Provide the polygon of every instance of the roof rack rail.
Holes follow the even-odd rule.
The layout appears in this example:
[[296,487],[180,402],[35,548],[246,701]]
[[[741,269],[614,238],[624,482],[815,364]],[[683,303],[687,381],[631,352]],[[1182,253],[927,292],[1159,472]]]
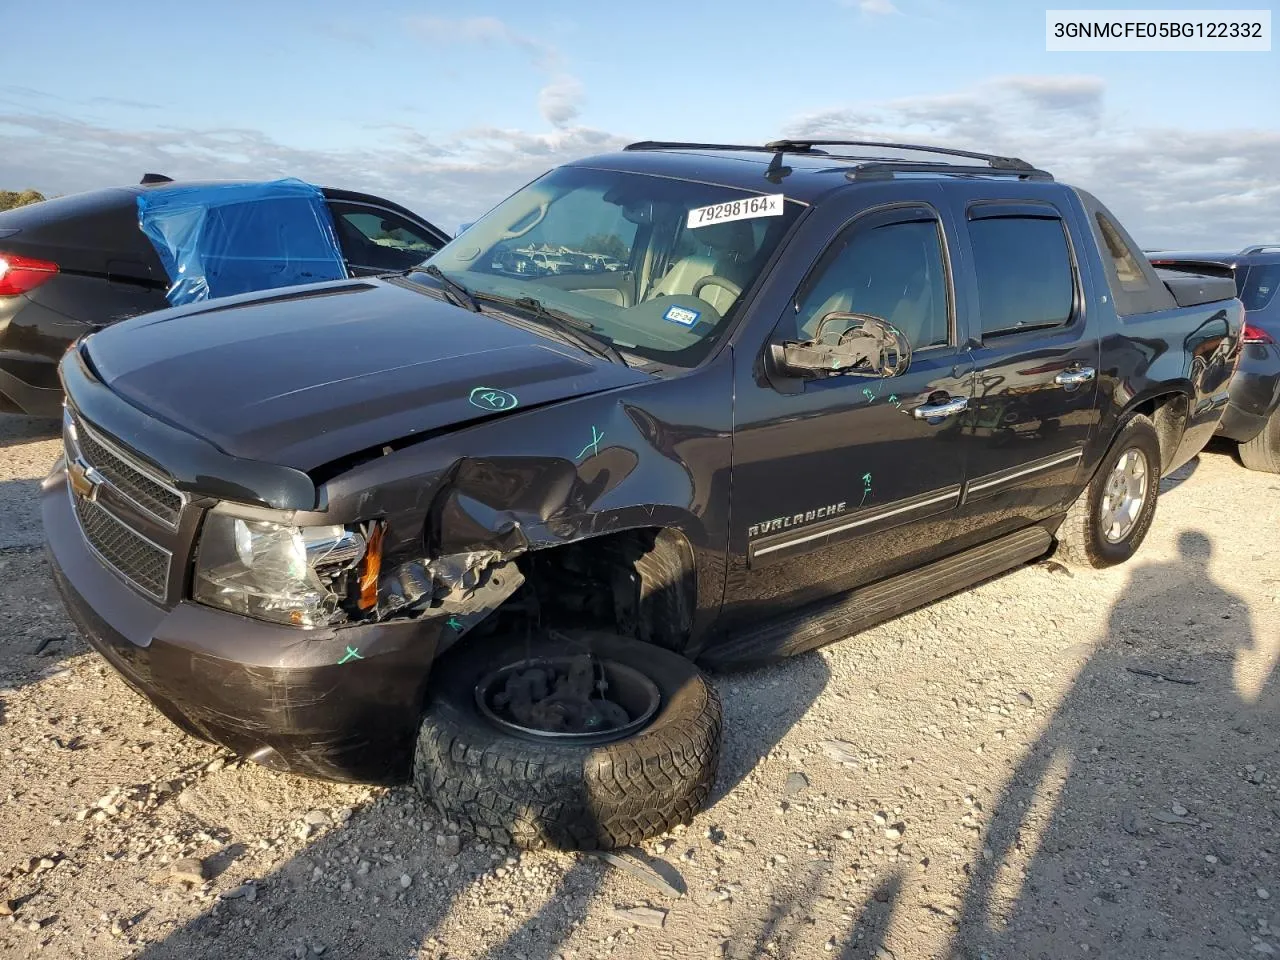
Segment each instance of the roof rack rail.
[[994,155],[950,148],[890,142],[855,140],[830,140],[785,139],[770,142],[765,145],[767,149],[801,153],[811,151],[814,146],[850,146],[884,148],[917,152],[925,152],[939,155],[986,161],[991,169],[1031,172],[1035,172],[1036,168],[1020,158]]
[[[849,173],[850,179],[869,179],[890,178],[896,173],[926,173],[968,175],[999,175],[1038,180],[1054,180],[1052,175],[1019,158],[987,154],[950,148],[876,141],[783,139],[769,142],[763,145],[740,145],[670,141],[641,141],[627,145],[624,150],[649,150],[674,149],[772,152],[776,154],[795,153],[828,156],[834,160],[860,161]],[[820,148],[825,146],[853,146],[901,150],[985,161],[986,166],[939,163],[901,159],[871,158],[832,154]]]
[[683,149],[741,151],[763,151],[774,152],[760,145],[743,145],[671,141],[658,141],[646,140],[629,144],[622,148],[626,151],[658,150],[667,149]]
[[[845,175],[851,180],[891,179],[896,173],[923,173],[966,176],[1003,177],[1014,177],[1027,180],[1054,181],[1052,173],[1032,167],[1025,169],[996,169],[984,166],[906,161],[880,160],[859,163]],[[833,159],[855,159],[835,157]]]
[[1280,252],[1280,244],[1263,244],[1261,245],[1255,245],[1248,247],[1241,251],[1240,255],[1249,255],[1259,253],[1263,253],[1275,250]]

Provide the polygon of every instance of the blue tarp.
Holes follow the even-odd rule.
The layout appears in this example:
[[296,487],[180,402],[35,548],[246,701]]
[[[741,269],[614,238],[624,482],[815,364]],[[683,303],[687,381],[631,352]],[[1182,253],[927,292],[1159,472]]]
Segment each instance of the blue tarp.
[[347,277],[347,272],[327,204],[319,188],[294,178],[262,183],[237,183],[166,187],[143,191],[137,200],[140,228],[156,249],[172,283],[166,297],[175,306],[234,294]]

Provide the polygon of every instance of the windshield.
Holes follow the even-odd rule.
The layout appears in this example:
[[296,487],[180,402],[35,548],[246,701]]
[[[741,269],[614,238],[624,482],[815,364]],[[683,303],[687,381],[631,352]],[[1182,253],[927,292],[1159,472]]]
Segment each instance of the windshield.
[[803,206],[780,196],[651,176],[572,166],[559,168],[512,195],[428,261],[484,304],[484,297],[532,298],[547,309],[590,325],[591,332],[622,350],[665,364],[692,366],[699,362],[728,328],[740,303]]

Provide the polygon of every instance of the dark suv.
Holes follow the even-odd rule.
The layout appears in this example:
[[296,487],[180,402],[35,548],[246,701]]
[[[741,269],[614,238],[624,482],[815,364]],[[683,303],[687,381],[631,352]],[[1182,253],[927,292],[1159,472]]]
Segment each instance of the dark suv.
[[1244,348],[1230,391],[1230,402],[1218,430],[1218,434],[1238,443],[1241,461],[1250,469],[1280,473],[1280,297],[1275,295],[1280,283],[1280,244],[1252,246],[1234,254],[1161,252],[1152,254],[1152,259],[1159,267],[1203,272],[1225,269],[1234,277],[1239,296],[1247,311],[1242,337]]
[[[934,149],[955,163],[885,158],[887,144],[782,140],[762,148],[650,143],[559,167],[513,194],[419,268],[399,277],[331,282],[153,314],[92,334],[64,358],[65,454],[44,485],[43,517],[57,585],[82,632],[122,674],[185,730],[278,769],[341,779],[415,782],[452,819],[502,841],[588,846],[631,843],[693,816],[713,784],[722,728],[719,700],[695,664],[728,666],[804,652],[1056,550],[1067,560],[1101,567],[1129,559],[1152,525],[1160,477],[1195,455],[1216,429],[1237,355],[1242,309],[1230,279],[1156,272],[1098,200],[1017,159]],[[573,269],[519,277],[503,267],[508,251],[538,247],[617,259],[622,270]]]

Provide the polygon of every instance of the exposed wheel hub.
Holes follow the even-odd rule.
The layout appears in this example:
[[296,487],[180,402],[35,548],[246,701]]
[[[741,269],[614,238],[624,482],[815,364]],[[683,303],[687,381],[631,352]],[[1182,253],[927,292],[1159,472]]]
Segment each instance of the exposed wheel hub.
[[662,701],[658,687],[640,671],[621,663],[584,653],[572,656],[530,658],[501,668],[483,677],[475,688],[476,703],[484,716],[499,729],[529,739],[550,739],[580,743],[601,743],[621,739],[643,728],[654,717]]

